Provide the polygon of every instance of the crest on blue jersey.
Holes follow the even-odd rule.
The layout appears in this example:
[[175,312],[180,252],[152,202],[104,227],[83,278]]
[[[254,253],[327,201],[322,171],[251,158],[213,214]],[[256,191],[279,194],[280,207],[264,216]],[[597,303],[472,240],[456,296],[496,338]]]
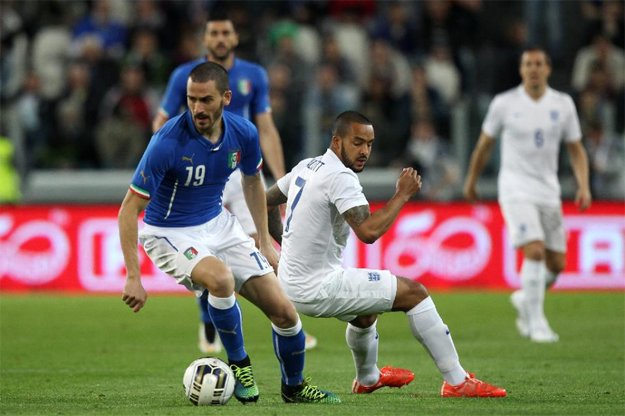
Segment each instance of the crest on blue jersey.
[[237,91],[243,95],[247,95],[251,93],[252,88],[251,83],[249,79],[240,79],[237,84]]
[[556,110],[551,110],[550,113],[550,117],[553,122],[557,121],[559,116],[559,112]]
[[240,161],[241,157],[241,155],[240,151],[230,151],[228,155],[228,167],[232,169],[235,169],[238,165]]

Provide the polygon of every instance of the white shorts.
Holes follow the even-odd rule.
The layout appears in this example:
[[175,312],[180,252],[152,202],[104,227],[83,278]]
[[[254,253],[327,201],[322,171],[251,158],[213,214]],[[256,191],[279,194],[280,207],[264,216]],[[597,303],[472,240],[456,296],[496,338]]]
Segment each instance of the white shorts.
[[508,232],[513,244],[517,248],[533,241],[540,241],[544,242],[546,248],[553,251],[562,253],[566,252],[566,235],[564,227],[562,211],[560,206],[552,206],[540,205],[528,202],[511,201],[509,202],[500,202],[501,211],[506,223]]
[[[230,176],[228,181],[226,183],[223,194],[223,204],[232,214],[236,216],[243,229],[247,235],[251,235],[256,234],[256,229],[244,196],[241,180],[242,180],[242,174],[240,169],[236,169]],[[263,187],[265,185],[264,177],[261,171],[261,179],[263,183]]]
[[139,234],[139,240],[147,254],[155,265],[162,271],[175,278],[178,283],[200,296],[205,288],[194,283],[191,279],[191,272],[201,259],[211,256],[216,257],[225,263],[232,271],[235,282],[235,290],[239,291],[243,284],[251,277],[264,275],[274,271],[265,258],[255,246],[253,239],[246,235],[234,216],[223,209],[220,214],[205,224],[187,227],[157,227],[146,224]]
[[391,311],[397,290],[397,278],[387,270],[380,270],[348,268],[337,272],[331,275],[326,279],[321,292],[327,293],[328,297],[315,300],[310,303],[292,302],[299,312],[314,317],[334,317],[348,322],[359,316],[376,314]]

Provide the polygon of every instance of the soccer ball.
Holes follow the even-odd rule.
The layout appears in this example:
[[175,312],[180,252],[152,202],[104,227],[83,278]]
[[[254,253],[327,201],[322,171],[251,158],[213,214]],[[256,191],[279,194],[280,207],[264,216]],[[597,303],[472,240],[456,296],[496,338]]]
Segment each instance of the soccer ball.
[[235,377],[228,364],[218,358],[212,357],[196,359],[188,366],[184,373],[183,380],[183,385],[186,397],[195,405],[221,405],[226,404],[233,394],[235,385]]

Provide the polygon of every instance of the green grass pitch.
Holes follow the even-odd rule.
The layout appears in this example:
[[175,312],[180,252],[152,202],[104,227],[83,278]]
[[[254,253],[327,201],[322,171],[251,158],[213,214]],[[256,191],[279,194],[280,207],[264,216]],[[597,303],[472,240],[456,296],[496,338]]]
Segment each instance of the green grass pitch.
[[354,372],[351,356],[344,342],[344,325],[336,320],[303,318],[305,328],[318,337],[320,345],[306,356],[306,373],[316,384],[339,393],[343,401],[341,405],[288,405],[282,403],[279,394],[279,369],[271,346],[270,325],[266,318],[247,302],[242,301],[246,341],[261,393],[259,403],[243,406],[233,399],[224,407],[194,407],[182,394],[182,375],[187,364],[200,356],[197,349],[197,309],[192,296],[152,296],[141,313],[133,314],[117,296],[18,295],[2,294],[0,301],[0,414],[13,415],[254,415],[525,415],[625,415],[625,297],[623,293],[556,293],[548,295],[546,309],[553,328],[560,334],[560,342],[552,345],[537,345],[519,337],[514,326],[514,314],[506,292],[445,292],[432,294],[439,311],[450,328],[463,365],[479,377],[507,388],[509,397],[502,399],[443,399],[438,397],[442,378],[424,349],[412,338],[405,317],[400,313],[385,314],[378,321],[380,337],[379,365],[391,364],[412,369],[416,374],[415,382],[403,389],[382,389],[370,395],[351,395],[350,388]]

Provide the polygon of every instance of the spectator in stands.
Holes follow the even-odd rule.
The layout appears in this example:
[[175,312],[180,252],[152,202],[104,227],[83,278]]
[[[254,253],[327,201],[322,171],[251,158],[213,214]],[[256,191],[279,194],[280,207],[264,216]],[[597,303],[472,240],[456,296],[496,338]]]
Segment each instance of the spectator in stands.
[[461,76],[460,72],[454,63],[450,51],[447,46],[434,44],[424,61],[423,65],[427,75],[428,83],[432,88],[436,89],[443,98],[448,106],[452,106],[461,96]]
[[109,0],[95,0],[87,14],[83,16],[73,28],[73,39],[79,43],[84,36],[95,36],[99,41],[107,55],[119,59],[122,57],[126,49],[127,37],[127,28],[123,23],[115,19],[111,14],[111,6]]
[[138,123],[133,113],[135,110],[129,102],[119,101],[107,116],[100,122],[96,128],[95,135],[96,147],[98,154],[101,167],[107,169],[132,169],[139,161],[146,147],[146,141],[141,139],[145,134],[145,127]]
[[437,131],[441,133],[444,137],[448,137],[449,131],[450,109],[445,101],[438,91],[429,85],[427,75],[422,65],[414,65],[412,69],[412,78],[410,96],[410,116],[413,120],[426,119],[431,120],[435,125]]
[[141,133],[138,137],[143,138],[143,145],[147,144],[147,141],[151,135],[151,122],[156,112],[158,105],[158,98],[152,88],[146,83],[145,76],[142,66],[133,64],[125,67],[122,70],[120,82],[109,90],[104,98],[100,108],[99,120],[110,118],[117,107],[121,106],[123,110],[124,115],[130,117],[133,121],[140,129]]
[[0,38],[1,44],[0,63],[0,134],[11,138],[14,143],[13,149],[15,162],[20,172],[26,172],[26,151],[23,131],[17,120],[15,105],[15,101],[22,89],[25,81],[27,72],[29,40],[26,31],[23,20],[12,4],[2,4],[2,13],[0,13]]
[[586,138],[585,142],[589,160],[590,170],[590,182],[592,193],[596,198],[607,199],[618,199],[623,200],[625,197],[625,151],[622,138],[605,131],[602,125],[599,121],[590,121],[586,127],[584,134]]
[[361,104],[361,113],[366,114],[376,127],[376,136],[384,139],[376,141],[376,152],[372,153],[369,163],[372,166],[387,166],[389,160],[395,159],[405,147],[409,132],[410,117],[409,98],[407,94],[401,97],[394,97],[392,93],[393,82],[392,80],[393,74],[387,74],[373,73],[365,90]]
[[623,4],[622,0],[605,0],[601,1],[589,0],[579,2],[583,19],[581,23],[581,27],[584,34],[584,44],[590,43],[596,33],[603,33],[609,38],[612,44],[617,46],[625,44],[625,35],[623,9]]
[[89,136],[87,118],[87,114],[90,109],[88,102],[90,93],[91,75],[88,65],[84,62],[78,61],[69,64],[67,72],[67,85],[56,108],[56,116],[58,132],[48,150],[45,162],[47,168],[65,168],[76,167],[77,150],[81,143]]
[[420,37],[417,23],[414,18],[414,9],[415,5],[413,3],[395,0],[388,2],[382,2],[377,5],[385,8],[378,16],[371,31],[371,37],[385,40],[397,50],[407,57],[416,57],[418,49],[418,41]]
[[131,46],[124,59],[125,65],[137,66],[141,66],[145,74],[146,80],[150,86],[160,92],[165,88],[171,69],[171,64],[164,54],[160,51],[158,38],[154,30],[147,28],[137,28],[133,33]]
[[349,61],[342,52],[335,36],[330,33],[323,37],[321,48],[322,48],[320,62],[321,65],[332,65],[334,68],[338,77],[338,81],[343,85],[352,85],[355,89],[358,83],[356,72],[353,67],[352,62]]
[[411,124],[411,134],[406,147],[399,158],[391,164],[398,167],[410,166],[420,173],[424,179],[421,191],[425,200],[450,200],[458,193],[460,174],[457,161],[451,155],[448,148],[446,139],[440,137],[436,132],[434,123],[428,119],[418,119]]
[[335,116],[350,108],[355,108],[359,102],[358,90],[351,84],[341,83],[336,66],[330,63],[323,63],[317,68],[315,81],[306,94],[302,116],[305,128],[305,145],[304,154],[296,155],[296,162],[300,159],[318,154],[326,149],[328,145],[325,138],[330,135]]
[[581,91],[587,86],[593,66],[598,63],[602,65],[609,74],[610,82],[614,90],[619,90],[623,88],[625,84],[625,51],[621,48],[614,46],[606,35],[602,33],[599,33],[594,36],[592,44],[579,50],[576,56],[572,76],[572,84],[576,91]]

